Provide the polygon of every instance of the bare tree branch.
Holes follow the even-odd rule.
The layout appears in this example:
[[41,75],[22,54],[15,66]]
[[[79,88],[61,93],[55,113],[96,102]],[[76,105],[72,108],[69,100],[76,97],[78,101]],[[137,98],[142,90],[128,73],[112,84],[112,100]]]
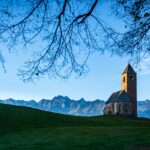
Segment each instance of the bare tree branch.
[[110,2],[113,7],[113,10],[117,16],[124,19],[127,29],[123,34],[116,31],[102,20],[99,16],[96,9],[101,3],[97,0],[88,1],[72,0],[26,0],[21,3],[17,0],[9,0],[0,4],[0,42],[7,44],[8,49],[12,50],[12,49],[21,44],[25,46],[28,46],[36,41],[41,44],[42,48],[40,48],[33,53],[33,57],[25,62],[24,66],[20,68],[18,75],[20,76],[23,81],[27,82],[35,80],[46,75],[51,78],[52,77],[68,78],[73,74],[82,75],[88,71],[87,62],[92,52],[97,51],[102,53],[106,50],[110,51],[112,55],[116,54],[120,56],[129,55],[133,58],[134,61],[139,62],[143,56],[149,56],[150,52],[150,12],[150,2],[147,0],[137,0],[133,1],[129,0],[117,0]]

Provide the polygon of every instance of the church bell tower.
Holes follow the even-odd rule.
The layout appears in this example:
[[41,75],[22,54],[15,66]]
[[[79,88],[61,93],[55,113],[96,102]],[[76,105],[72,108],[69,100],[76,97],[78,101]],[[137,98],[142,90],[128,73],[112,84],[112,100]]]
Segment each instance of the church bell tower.
[[132,117],[136,117],[137,115],[137,81],[136,72],[135,72],[130,64],[128,64],[126,68],[122,74],[122,90],[126,91],[126,92],[131,100],[131,107]]

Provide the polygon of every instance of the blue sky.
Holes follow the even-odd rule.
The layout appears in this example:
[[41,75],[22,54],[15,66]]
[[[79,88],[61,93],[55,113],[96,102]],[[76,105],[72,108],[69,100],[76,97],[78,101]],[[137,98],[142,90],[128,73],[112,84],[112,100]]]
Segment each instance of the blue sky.
[[[73,78],[73,77],[68,80],[54,79],[42,78],[39,82],[35,83],[23,83],[16,74],[17,73],[17,69],[23,61],[23,57],[22,54],[8,54],[6,58],[7,60],[6,64],[7,72],[8,73],[4,73],[1,68],[0,72],[1,76],[0,81],[1,84],[0,89],[0,99],[5,99],[11,97],[17,99],[23,99],[27,100],[34,99],[38,101],[43,98],[51,99],[55,96],[60,95],[69,96],[70,98],[78,100],[82,97],[88,100],[101,99],[106,100],[110,95],[113,92],[121,89],[121,74],[125,68],[129,60],[115,56],[111,57],[109,53],[102,55],[98,54],[100,53],[96,53],[91,56],[88,63],[89,65],[89,72],[83,77],[77,78]],[[143,71],[139,71],[138,68],[134,68],[138,73],[138,99],[142,100],[146,99],[150,99],[149,90],[150,77],[150,73],[148,72],[148,68],[146,68],[146,63],[143,67]]]
[[[73,77],[68,80],[55,79],[51,79],[51,80],[46,77],[42,79],[36,83],[23,83],[16,74],[17,74],[17,70],[30,55],[30,50],[25,49],[19,50],[19,47],[17,52],[13,53],[8,53],[7,48],[0,46],[0,49],[6,49],[4,54],[6,61],[5,65],[8,73],[4,73],[0,67],[0,99],[6,99],[10,97],[17,99],[23,99],[27,100],[34,99],[38,101],[43,98],[51,99],[55,96],[60,95],[68,96],[73,99],[77,100],[83,97],[87,100],[102,99],[107,100],[111,93],[121,89],[121,74],[125,68],[128,63],[128,58],[122,58],[115,56],[111,57],[107,50],[104,55],[101,55],[97,52],[92,55],[91,56],[88,62],[89,68],[89,72],[83,77],[77,78],[73,78]],[[150,99],[149,89],[150,77],[150,65],[149,67],[150,59],[147,59],[142,65],[140,72],[138,68],[134,68],[138,74],[138,99],[141,100]],[[114,17],[107,13],[107,7],[103,6],[101,9],[105,15],[101,16],[104,20],[107,16],[107,22],[111,23],[114,28],[120,28],[120,30],[123,30],[123,23]],[[39,46],[35,44],[33,48],[34,49]]]

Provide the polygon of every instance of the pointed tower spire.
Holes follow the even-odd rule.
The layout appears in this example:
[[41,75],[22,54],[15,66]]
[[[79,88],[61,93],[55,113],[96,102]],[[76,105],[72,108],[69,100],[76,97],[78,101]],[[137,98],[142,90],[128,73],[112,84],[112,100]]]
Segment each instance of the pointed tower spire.
[[135,74],[136,74],[136,73],[130,64],[129,63],[125,69],[122,74],[126,73]]

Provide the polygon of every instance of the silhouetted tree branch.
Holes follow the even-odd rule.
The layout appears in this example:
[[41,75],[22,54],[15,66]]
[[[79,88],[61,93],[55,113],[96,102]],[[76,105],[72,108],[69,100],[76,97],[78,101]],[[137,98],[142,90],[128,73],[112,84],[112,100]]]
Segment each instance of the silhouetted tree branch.
[[128,28],[128,30],[123,34],[121,39],[118,42],[120,46],[120,50],[121,50],[123,54],[130,55],[132,56],[134,60],[137,64],[140,63],[141,59],[148,56],[149,58],[150,50],[150,1],[148,0],[137,0],[133,1],[127,0],[118,0],[117,3],[116,7],[114,7],[114,8],[116,15],[120,15],[119,16],[126,21],[126,28]]
[[112,54],[116,54],[120,56],[127,55],[131,55],[134,60],[138,63],[142,55],[149,55],[150,48],[149,45],[150,40],[149,36],[150,26],[150,5],[148,0],[135,0],[134,2],[130,0],[116,0],[111,3],[114,11],[116,15],[124,19],[126,22],[127,29],[125,33],[118,33],[103,21],[96,12],[96,8],[100,5],[101,1],[95,0],[90,1],[70,0],[25,0],[21,2],[18,0],[9,0],[0,2],[0,43],[7,43],[10,50],[14,48],[16,45],[24,44],[24,46],[30,45],[31,43],[36,42],[41,43],[42,47],[33,53],[33,58],[25,62],[24,67],[21,68],[18,75],[26,82],[32,81],[47,74],[50,78],[53,77],[58,76],[62,78],[69,78],[74,73],[80,76],[88,70],[87,65],[87,61],[90,55],[94,51],[98,51],[102,53],[106,50],[109,50]]

